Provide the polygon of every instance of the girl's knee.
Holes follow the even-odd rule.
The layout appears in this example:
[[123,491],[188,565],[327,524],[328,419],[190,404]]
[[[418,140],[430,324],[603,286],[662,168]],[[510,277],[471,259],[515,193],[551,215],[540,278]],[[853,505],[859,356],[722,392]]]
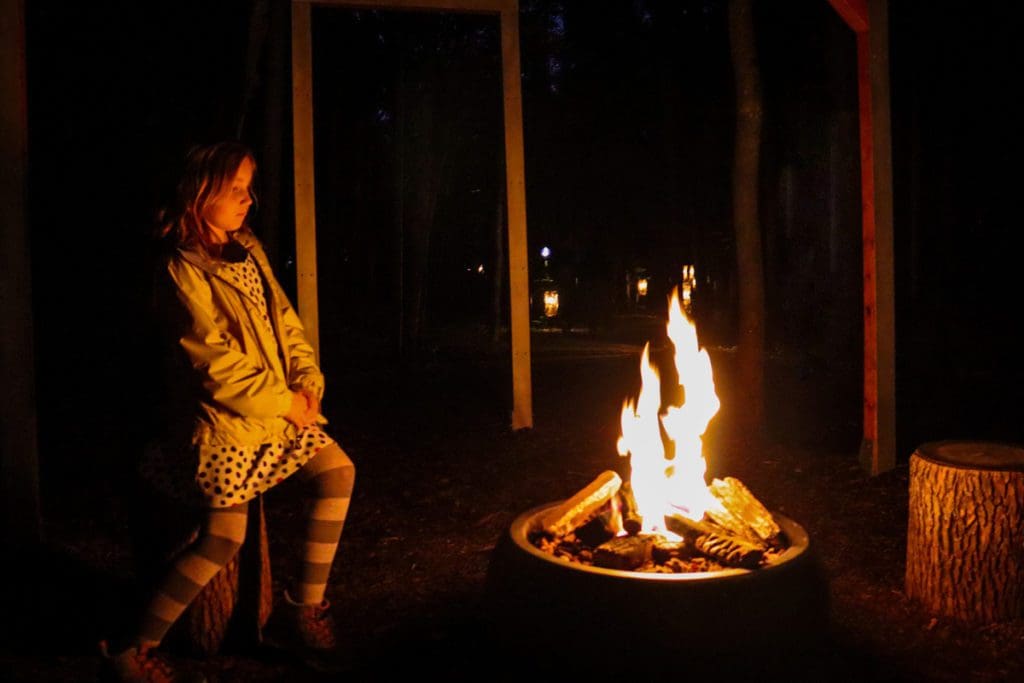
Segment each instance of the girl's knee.
[[355,465],[345,452],[336,444],[331,444],[319,452],[315,458],[308,464],[311,468],[310,475],[318,497],[326,498],[349,497],[354,487],[355,471]]
[[313,479],[318,497],[325,498],[350,497],[354,487],[355,471],[355,465],[349,460],[348,462],[323,471]]

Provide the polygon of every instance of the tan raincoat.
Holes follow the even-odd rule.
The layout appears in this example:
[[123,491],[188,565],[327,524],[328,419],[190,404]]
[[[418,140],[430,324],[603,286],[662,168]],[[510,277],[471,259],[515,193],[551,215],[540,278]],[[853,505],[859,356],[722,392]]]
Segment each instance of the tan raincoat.
[[[252,233],[243,228],[232,236],[251,253],[264,280],[269,320],[264,320],[258,304],[228,278],[221,262],[194,250],[179,250],[166,259],[166,276],[157,288],[162,310],[169,313],[170,336],[177,344],[167,384],[166,438],[173,444],[254,446],[278,439],[288,440],[295,435],[295,427],[283,418],[291,407],[291,392],[306,388],[322,399],[325,383],[300,320],[274,276],[262,246]],[[327,423],[321,415],[317,422]]]

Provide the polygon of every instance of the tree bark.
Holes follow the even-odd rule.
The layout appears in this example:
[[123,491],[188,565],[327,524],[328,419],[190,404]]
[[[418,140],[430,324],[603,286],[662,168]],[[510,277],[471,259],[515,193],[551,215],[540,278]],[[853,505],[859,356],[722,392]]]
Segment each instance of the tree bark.
[[751,0],[729,0],[729,36],[734,75],[736,106],[736,122],[733,175],[733,216],[737,257],[739,338],[738,343],[738,360],[748,405],[743,405],[741,426],[749,437],[760,437],[764,425],[764,285],[761,238],[759,220],[759,159],[761,142],[762,102],[754,32]]
[[1014,619],[1024,616],[1024,449],[996,444],[961,442],[937,442],[921,445],[910,460],[909,508],[905,584],[908,597],[918,601],[930,612],[978,624]]
[[[418,55],[403,55],[399,86],[401,90],[403,120],[396,123],[403,128],[400,137],[401,159],[416,159],[415,167],[403,162],[402,192],[406,195],[401,200],[405,269],[403,286],[404,304],[402,350],[408,352],[417,350],[427,329],[430,250],[436,212],[448,166],[450,148],[456,123],[452,120],[455,107],[449,107],[449,99],[454,96],[453,77],[440,55],[429,52]],[[407,44],[399,49],[412,49]]]
[[[200,656],[210,656],[218,653],[227,641],[250,646],[261,640],[263,627],[269,618],[273,603],[272,579],[269,555],[269,546],[262,500],[258,499],[250,502],[245,541],[238,553],[200,592],[168,633],[166,643]],[[145,488],[139,488],[133,514],[138,528],[133,550],[137,563],[136,571],[140,585],[148,589],[157,586],[179,554],[196,540],[198,533],[198,514]]]
[[0,329],[0,374],[4,379],[3,403],[0,413],[0,488],[2,495],[2,538],[8,557],[16,557],[42,540],[34,354],[31,268],[27,195],[28,135],[24,3],[18,0],[4,0],[0,7],[0,152],[4,161],[4,169],[0,176],[0,206],[3,212],[3,226],[0,230],[0,309],[3,313]]
[[270,617],[273,601],[272,581],[269,556],[269,546],[262,499],[251,502],[245,543],[233,559],[207,584],[189,607],[182,619],[189,647],[205,656],[215,655],[230,636],[234,641],[249,644],[258,643],[262,636],[262,628]]
[[494,258],[491,279],[492,286],[491,291],[491,338],[492,346],[497,346],[503,338],[501,333],[504,319],[503,315],[504,285],[506,274],[505,264],[506,258],[505,243],[507,239],[505,226],[506,220],[506,194],[503,167],[498,175],[498,183],[499,187],[495,204],[494,230],[493,235],[494,240],[493,247]]

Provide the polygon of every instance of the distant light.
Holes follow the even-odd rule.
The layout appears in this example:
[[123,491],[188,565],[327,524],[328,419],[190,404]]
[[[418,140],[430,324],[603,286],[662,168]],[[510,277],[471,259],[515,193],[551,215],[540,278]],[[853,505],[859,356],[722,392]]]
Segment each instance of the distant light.
[[648,289],[648,279],[644,277],[638,279],[637,284],[637,292],[639,297],[646,296]]
[[483,274],[485,270],[483,264],[480,264],[477,268],[477,273],[482,274]]
[[559,304],[559,295],[557,290],[548,290],[543,292],[544,310],[545,317],[554,317],[558,314]]
[[551,254],[551,250],[546,246],[545,246],[541,248],[540,253],[543,258],[549,258]]

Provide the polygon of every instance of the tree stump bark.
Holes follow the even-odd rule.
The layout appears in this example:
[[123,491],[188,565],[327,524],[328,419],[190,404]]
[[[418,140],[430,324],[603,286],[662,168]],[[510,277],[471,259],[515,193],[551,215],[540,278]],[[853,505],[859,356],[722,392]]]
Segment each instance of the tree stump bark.
[[201,591],[182,616],[179,623],[186,647],[204,657],[216,654],[228,639],[241,644],[252,644],[262,641],[262,631],[271,613],[273,597],[268,541],[262,496],[250,503],[245,542],[238,553]]
[[905,584],[907,596],[918,601],[931,612],[973,623],[989,623],[1024,617],[1024,448],[994,443],[946,441],[927,443],[917,448],[910,461],[909,508]]

